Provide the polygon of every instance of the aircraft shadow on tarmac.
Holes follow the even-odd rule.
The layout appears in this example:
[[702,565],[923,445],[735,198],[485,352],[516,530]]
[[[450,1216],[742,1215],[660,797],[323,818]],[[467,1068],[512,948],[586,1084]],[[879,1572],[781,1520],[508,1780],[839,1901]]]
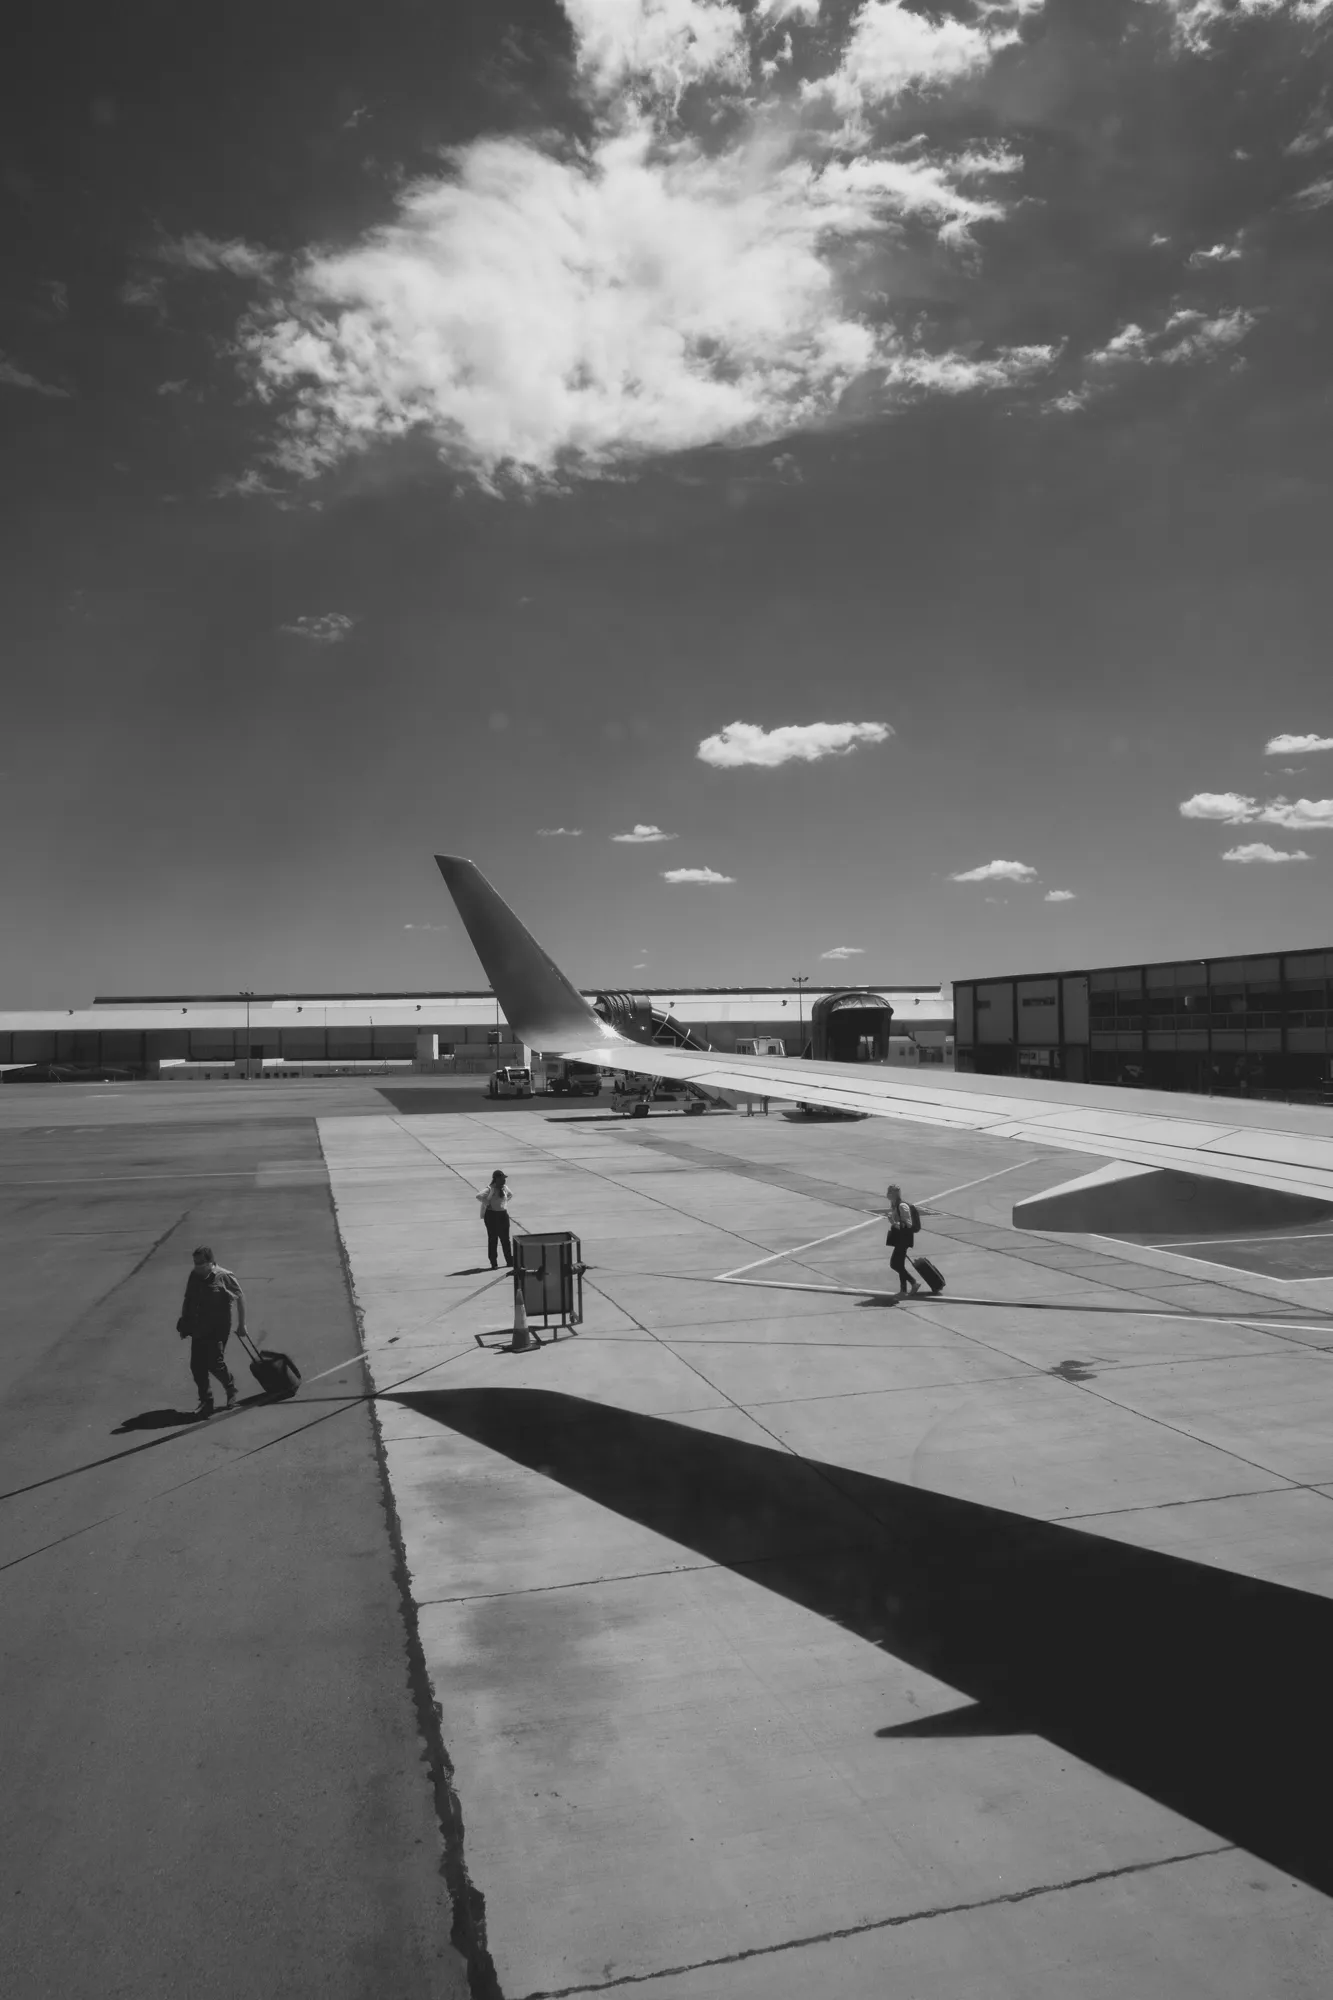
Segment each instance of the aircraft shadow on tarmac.
[[553,1392],[498,1388],[400,1392],[394,1400],[775,1591],[969,1696],[976,1707],[878,1732],[881,1737],[1032,1732],[1326,1893],[1333,1893],[1329,1797],[1333,1727],[1327,1664],[1333,1656],[1333,1601],[990,1507]]

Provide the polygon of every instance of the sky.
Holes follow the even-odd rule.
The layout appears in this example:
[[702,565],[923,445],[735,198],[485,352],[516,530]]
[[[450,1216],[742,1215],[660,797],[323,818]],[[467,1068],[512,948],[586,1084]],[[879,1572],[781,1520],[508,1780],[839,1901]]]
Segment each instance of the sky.
[[143,0],[131,10],[30,10],[0,81],[0,493],[0,839],[0,1007],[78,1005],[97,993],[435,989],[485,984],[431,856],[469,854],[583,986],[915,981],[1328,944],[1333,808],[1329,450],[1333,424],[1333,0],[457,0],[190,7]]

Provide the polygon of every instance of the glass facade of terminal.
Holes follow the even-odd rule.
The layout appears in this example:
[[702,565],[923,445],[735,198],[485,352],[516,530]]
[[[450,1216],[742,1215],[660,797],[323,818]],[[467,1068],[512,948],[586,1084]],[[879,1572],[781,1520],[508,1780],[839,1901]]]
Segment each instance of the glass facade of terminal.
[[1333,1090],[1333,1043],[1330,1039],[1333,951],[1185,961],[954,982],[957,1070],[989,1075],[1021,1075],[1199,1093],[1288,1097],[1322,1102]]

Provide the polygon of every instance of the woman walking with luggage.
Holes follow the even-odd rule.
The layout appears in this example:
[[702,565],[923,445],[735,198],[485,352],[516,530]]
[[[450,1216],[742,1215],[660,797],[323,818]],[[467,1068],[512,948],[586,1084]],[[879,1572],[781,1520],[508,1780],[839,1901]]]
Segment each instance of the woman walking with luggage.
[[888,1202],[888,1230],[886,1241],[893,1249],[891,1267],[899,1277],[900,1297],[910,1290],[914,1294],[923,1289],[914,1277],[909,1276],[906,1261],[908,1251],[912,1248],[920,1222],[919,1212],[912,1204],[904,1201],[900,1187],[890,1183],[886,1191]]
[[510,1220],[507,1207],[508,1199],[507,1179],[503,1170],[495,1170],[489,1185],[477,1198],[486,1230],[488,1254],[491,1268],[498,1268],[497,1248],[502,1248],[506,1265],[511,1267],[513,1260],[510,1239]]

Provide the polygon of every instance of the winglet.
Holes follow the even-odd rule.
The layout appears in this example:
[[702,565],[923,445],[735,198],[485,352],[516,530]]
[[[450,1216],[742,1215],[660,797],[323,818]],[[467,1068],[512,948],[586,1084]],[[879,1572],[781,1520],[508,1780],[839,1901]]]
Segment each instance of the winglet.
[[617,1045],[621,1039],[599,1016],[544,951],[472,861],[461,857],[436,855],[437,864],[509,1024],[523,1043],[538,1050],[555,1052],[571,1046],[585,1048],[602,1041]]

